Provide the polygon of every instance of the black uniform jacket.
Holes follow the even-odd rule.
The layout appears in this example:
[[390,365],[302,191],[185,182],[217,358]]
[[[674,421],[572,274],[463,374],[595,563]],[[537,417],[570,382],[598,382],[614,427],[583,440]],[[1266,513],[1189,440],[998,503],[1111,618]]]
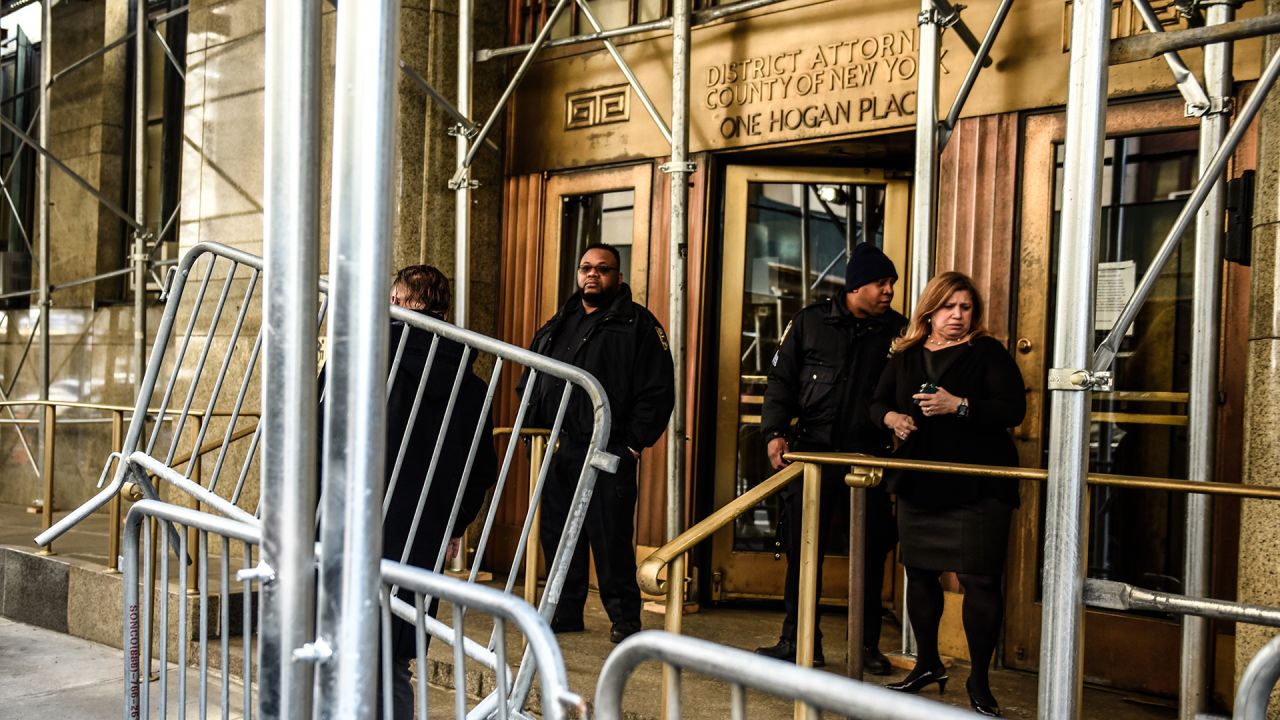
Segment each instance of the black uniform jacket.
[[[899,458],[1010,466],[1019,465],[1019,457],[1008,429],[1021,423],[1025,414],[1025,388],[1020,371],[1004,346],[989,335],[973,339],[964,349],[943,351],[961,353],[948,361],[938,377],[930,377],[925,364],[925,353],[931,352],[919,344],[894,355],[889,361],[877,387],[871,409],[872,419],[879,424],[889,410],[911,415],[917,428],[894,454]],[[1015,508],[1019,503],[1017,480],[906,472],[887,473],[888,490],[921,506],[944,507],[994,497]],[[968,399],[969,412],[966,418],[955,414],[925,417],[912,399],[924,382],[932,382],[954,395]]]
[[[587,371],[599,380],[608,398],[612,417],[609,451],[623,457],[629,448],[639,451],[654,444],[664,431],[674,406],[674,369],[666,334],[657,319],[644,307],[632,301],[631,289],[624,282],[618,296],[610,306],[595,311],[604,314],[591,327],[572,360],[572,364]],[[563,391],[562,381],[540,375],[535,388],[528,426],[552,427]],[[591,403],[583,391],[576,389],[572,396],[563,426],[564,438],[571,442],[586,444],[590,439],[593,421]],[[549,357],[562,319],[568,311],[582,305],[579,291],[534,335],[530,349]],[[522,393],[526,382],[523,378],[518,389]]]
[[[802,310],[792,319],[774,356],[764,397],[761,426],[766,439],[781,436],[788,437],[796,449],[828,450],[883,454],[889,444],[890,434],[869,418],[868,407],[873,389],[885,364],[890,344],[907,322],[902,315],[891,309],[880,317],[856,318],[845,306],[845,294],[841,293],[831,300],[812,304]],[[794,432],[791,427],[792,418],[799,418]]]

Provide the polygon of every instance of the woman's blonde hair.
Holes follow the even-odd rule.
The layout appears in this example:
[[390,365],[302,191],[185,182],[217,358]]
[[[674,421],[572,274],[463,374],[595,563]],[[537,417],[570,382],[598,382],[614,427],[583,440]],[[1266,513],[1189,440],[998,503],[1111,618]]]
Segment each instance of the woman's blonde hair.
[[959,291],[966,291],[971,295],[972,309],[969,340],[985,335],[987,331],[983,323],[983,300],[973,280],[965,274],[953,270],[938,275],[929,282],[920,297],[910,322],[904,330],[902,335],[895,339],[892,345],[892,352],[900,352],[923,342],[930,332],[930,323],[931,315],[944,305],[953,294]]

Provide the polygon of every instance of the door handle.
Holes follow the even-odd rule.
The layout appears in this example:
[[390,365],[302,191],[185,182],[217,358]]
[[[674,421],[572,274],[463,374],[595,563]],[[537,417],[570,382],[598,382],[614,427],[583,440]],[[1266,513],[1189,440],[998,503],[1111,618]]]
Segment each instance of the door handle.
[[1025,354],[1029,353],[1033,350],[1034,346],[1031,340],[1025,337],[1022,337],[1017,340],[1016,345],[1018,352]]

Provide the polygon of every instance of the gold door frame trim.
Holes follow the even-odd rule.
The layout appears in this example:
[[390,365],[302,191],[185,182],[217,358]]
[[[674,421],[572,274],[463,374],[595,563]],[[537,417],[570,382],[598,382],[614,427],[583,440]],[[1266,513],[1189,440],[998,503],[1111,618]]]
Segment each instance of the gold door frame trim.
[[544,284],[551,282],[552,291],[543,294],[539,310],[539,317],[550,318],[561,308],[558,296],[562,222],[561,200],[562,196],[628,190],[634,190],[632,238],[632,268],[625,280],[631,288],[634,301],[642,305],[647,305],[648,262],[651,224],[652,162],[639,164],[591,171],[576,172],[549,176],[547,181],[545,195],[545,230],[542,260],[542,275]]
[[[721,507],[732,499],[737,460],[725,460],[723,453],[737,452],[741,327],[727,320],[742,318],[742,287],[745,280],[745,238],[747,214],[747,187],[751,182],[868,184],[885,185],[884,239],[885,251],[900,270],[900,277],[905,278],[908,261],[910,189],[908,180],[888,178],[883,170],[850,168],[809,168],[732,165],[725,170],[725,214],[722,247],[720,307],[720,341],[717,380],[716,466],[713,497],[715,507]],[[715,535],[712,541],[713,572],[726,579],[751,573],[747,565],[774,554],[733,551],[733,529],[731,525]],[[824,564],[824,584],[847,584],[845,568],[828,557]],[[724,590],[721,597],[777,597],[769,592],[748,590],[741,591]],[[895,309],[903,311],[908,294],[900,283],[894,302]],[[847,598],[823,596],[824,601],[843,603]],[[774,577],[772,585],[780,586],[781,580]]]

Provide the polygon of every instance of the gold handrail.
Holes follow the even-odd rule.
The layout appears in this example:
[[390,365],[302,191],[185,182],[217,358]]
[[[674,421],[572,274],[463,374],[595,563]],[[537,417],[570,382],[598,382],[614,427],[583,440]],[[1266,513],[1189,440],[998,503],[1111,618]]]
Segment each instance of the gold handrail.
[[[807,667],[812,661],[814,608],[817,600],[816,573],[816,527],[822,465],[843,465],[851,467],[844,480],[854,490],[878,485],[885,470],[906,470],[1040,482],[1047,480],[1048,472],[1043,469],[884,458],[855,453],[791,452],[783,456],[791,463],[651,553],[637,568],[637,582],[646,593],[667,595],[666,630],[679,633],[682,624],[684,585],[683,557],[687,552],[730,524],[737,518],[802,475],[804,480],[800,558],[800,584],[796,647],[796,663]],[[1271,500],[1280,500],[1280,488],[1261,487],[1211,481],[1194,481],[1138,476],[1092,473],[1086,476],[1090,485]],[[852,578],[855,565],[861,562],[862,529],[851,524],[850,560]],[[850,653],[850,669],[860,678],[861,664],[856,653]],[[855,593],[850,594],[851,620],[854,614]],[[660,580],[659,575],[666,568],[669,581]],[[802,706],[797,705],[796,718],[803,717]],[[851,638],[861,630],[850,625]],[[854,500],[857,505],[861,493],[856,493]]]
[[[132,405],[115,405],[74,401],[31,399],[0,401],[0,407],[35,406],[51,406],[57,408],[66,408],[100,410],[111,412],[119,412],[132,413],[136,408]],[[186,414],[201,417],[222,417],[237,414],[226,410],[209,412],[198,409],[189,409]],[[260,417],[260,413],[252,411],[240,411],[238,415],[246,417]],[[169,408],[164,411],[164,416],[181,414],[177,408]],[[147,408],[147,415],[160,415],[161,411],[157,408]]]
[[[226,445],[253,434],[257,431],[258,423],[255,422],[252,426],[247,426],[234,432],[231,437],[225,440]],[[199,450],[198,455],[203,456],[221,448],[224,443],[224,440],[209,440]],[[175,467],[191,460],[192,454],[189,450],[186,454],[175,458],[170,466]]]
[[[124,415],[135,411],[135,406],[115,405],[74,401],[34,399],[0,401],[0,408],[23,406],[42,408],[42,420],[28,419],[43,423],[42,463],[40,477],[43,486],[41,516],[42,531],[52,527],[55,486],[55,472],[57,409],[62,408],[95,410],[109,412],[112,429],[112,451],[122,450]],[[116,570],[119,551],[119,536],[121,516],[121,493],[117,493],[109,504],[108,570]],[[173,461],[173,467],[188,462],[194,456],[201,457],[221,448],[223,444],[236,441],[256,432],[258,421],[235,432],[228,440],[209,440],[194,453],[190,451]],[[256,419],[261,416],[256,412],[207,411],[196,409],[186,413],[194,418],[198,428],[207,418],[237,416]],[[147,408],[148,415],[177,415],[180,411]],[[41,554],[53,555],[53,547],[51,542],[41,550]],[[129,495],[128,489],[122,489],[122,493]],[[15,417],[10,424],[17,422]]]
[[803,463],[792,463],[720,508],[653,552],[641,562],[637,570],[637,580],[643,592],[654,595],[665,594],[668,584],[659,578],[661,571],[675,558],[683,555],[698,544],[729,524],[764,500],[780,491],[802,472]]
[[[1043,469],[969,464],[877,457],[854,453],[791,452],[783,457],[794,462],[809,462],[885,469],[910,470],[958,475],[989,477],[1035,481],[1046,481],[1049,472]],[[1098,473],[1089,473],[1086,481],[1092,485],[1215,495],[1257,499],[1280,500],[1280,488],[1244,485],[1214,481],[1196,481],[1140,476]]]
[[[545,436],[549,436],[551,432],[550,429],[540,428],[520,428],[519,436],[524,437]],[[493,430],[493,437],[509,436],[513,434],[514,427],[500,427]]]
[[[540,558],[540,508],[535,508],[528,538],[526,543],[524,569],[524,600],[531,605],[536,605],[537,597],[537,571]],[[521,428],[519,436],[529,438],[530,459],[529,480],[529,496],[532,501],[538,477],[538,472],[545,456],[547,439],[551,433],[550,429],[540,428]],[[514,427],[494,428],[493,437],[513,436]]]

